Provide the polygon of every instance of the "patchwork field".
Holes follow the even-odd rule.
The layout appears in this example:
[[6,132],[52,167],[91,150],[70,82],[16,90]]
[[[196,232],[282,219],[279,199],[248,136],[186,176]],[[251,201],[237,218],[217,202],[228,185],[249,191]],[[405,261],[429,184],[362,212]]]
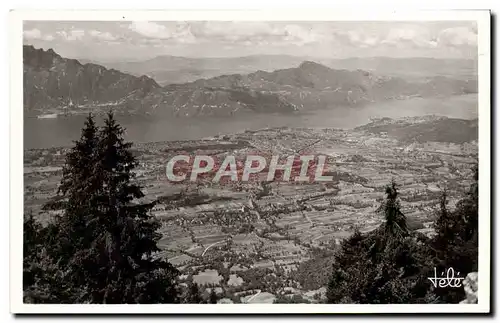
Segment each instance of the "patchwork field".
[[[407,141],[383,131],[322,129],[272,128],[194,141],[161,142],[138,145],[133,148],[140,162],[137,178],[143,186],[147,199],[159,201],[152,212],[162,223],[162,238],[159,244],[163,251],[157,257],[165,257],[182,271],[182,280],[193,280],[207,288],[218,288],[218,293],[225,295],[224,302],[272,302],[279,295],[297,295],[313,303],[323,296],[318,286],[304,286],[304,262],[313,259],[322,259],[317,271],[328,269],[328,262],[340,241],[348,236],[357,228],[363,232],[371,231],[383,222],[383,216],[376,211],[384,197],[385,186],[393,180],[398,184],[402,208],[411,229],[429,233],[438,199],[443,189],[447,189],[451,207],[461,198],[471,182],[472,168],[477,162],[477,141],[457,143]],[[294,182],[265,182],[263,178],[249,182],[232,182],[214,183],[209,180],[176,184],[168,181],[164,168],[172,156],[180,154],[197,155],[209,155],[222,160],[228,153],[244,160],[246,155],[257,152],[263,155],[279,155],[283,156],[311,154],[327,156],[327,173],[334,177],[331,182],[298,183]],[[44,210],[43,205],[52,200],[56,195],[64,161],[65,148],[25,150],[25,212],[33,212],[46,222],[58,210]]]

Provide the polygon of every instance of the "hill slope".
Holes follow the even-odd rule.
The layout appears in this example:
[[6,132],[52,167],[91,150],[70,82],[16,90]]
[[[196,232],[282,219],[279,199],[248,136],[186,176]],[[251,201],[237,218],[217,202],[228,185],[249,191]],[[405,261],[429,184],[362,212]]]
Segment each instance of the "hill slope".
[[24,46],[24,109],[29,114],[53,113],[68,110],[72,113],[89,111],[81,107],[102,108],[110,105],[125,113],[139,113],[181,117],[202,116],[228,116],[236,114],[257,112],[288,113],[325,108],[352,107],[374,102],[415,97],[446,96],[477,92],[477,82],[437,76],[425,79],[418,82],[409,82],[402,78],[378,76],[363,70],[351,70],[335,69],[310,61],[305,61],[296,67],[276,70],[271,72],[261,70],[247,74],[235,74],[218,76],[210,79],[200,79],[189,83],[168,85],[162,88],[152,79],[146,76],[137,77],[91,63],[83,64],[76,60],[63,58],[52,50],[46,51],[29,46]]
[[431,142],[443,142],[459,144],[474,141],[478,139],[478,119],[468,120],[434,116],[425,116],[421,117],[411,117],[400,119],[382,118],[373,121],[354,130],[362,130],[375,134],[385,133],[389,136],[396,138],[402,142],[407,143],[411,143],[416,142],[420,143]]
[[421,82],[409,82],[397,77],[383,77],[361,70],[350,71],[332,69],[314,62],[306,61],[296,67],[271,72],[261,71],[243,75],[239,74],[225,75],[209,79],[201,79],[190,83],[169,85],[148,95],[144,100],[145,106],[153,107],[154,113],[171,114],[178,116],[209,115],[229,115],[246,111],[277,112],[290,112],[326,108],[351,107],[373,102],[414,97],[448,96],[477,92],[477,81],[457,80],[439,76],[426,79]]
[[79,105],[105,106],[110,105],[119,105],[133,98],[137,99],[144,97],[153,90],[160,87],[153,79],[144,76],[136,77],[114,70],[109,70],[100,65],[92,64],[82,64],[76,60],[63,58],[52,50],[36,49],[32,46],[23,46],[24,84],[24,109],[29,114],[37,114],[66,107],[77,109]]
[[233,74],[245,74],[260,70],[272,71],[273,70],[293,67],[298,65],[305,59],[299,57],[283,55],[258,55],[242,57],[212,58],[193,58],[162,55],[145,61],[129,62],[108,62],[100,64],[109,68],[113,68],[137,76],[142,75],[146,75],[154,79],[161,85],[178,84],[194,81],[200,79],[206,79],[222,75]]

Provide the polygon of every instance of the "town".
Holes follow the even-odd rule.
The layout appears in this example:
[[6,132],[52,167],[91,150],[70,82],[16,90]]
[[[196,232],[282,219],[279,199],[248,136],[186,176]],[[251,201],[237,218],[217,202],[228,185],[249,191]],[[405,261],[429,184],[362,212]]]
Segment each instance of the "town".
[[[362,127],[350,130],[281,127],[264,129],[189,141],[176,141],[134,144],[133,149],[140,162],[136,175],[146,194],[145,200],[156,201],[153,213],[162,224],[161,252],[156,256],[166,258],[182,272],[181,281],[193,281],[204,287],[207,293],[214,289],[223,303],[271,303],[275,301],[297,299],[303,302],[320,302],[324,296],[333,254],[341,241],[357,229],[364,233],[373,230],[383,222],[383,216],[377,212],[384,195],[385,188],[393,179],[399,187],[402,211],[406,215],[409,228],[427,235],[431,234],[439,197],[445,189],[449,197],[449,208],[453,207],[472,182],[472,168],[477,162],[477,140],[459,143],[410,140],[397,137],[382,128],[375,131]],[[43,223],[59,212],[55,198],[67,148],[25,150],[25,212],[33,212]],[[257,151],[263,160],[271,160],[273,156],[296,156],[291,160],[300,161],[300,156],[323,156],[324,168],[320,174],[331,179],[327,181],[293,181],[269,180],[270,166],[244,162],[249,155],[255,156]],[[196,180],[172,181],[164,167],[170,163],[172,171],[176,168],[171,161],[181,156],[211,156],[214,165],[224,165],[215,160],[233,160],[238,174],[236,181],[227,175],[214,182],[215,166],[208,172],[207,163],[190,164],[182,161],[174,165],[197,165]],[[432,117],[403,121],[418,125],[436,120]],[[297,173],[304,175],[302,164],[293,164]],[[173,173],[190,179],[187,171]],[[245,170],[250,180],[242,181]]]
[[[180,182],[185,181],[189,176],[189,180],[193,182],[202,177],[206,179],[208,174],[214,174],[212,181],[216,182],[220,181],[227,175],[231,181],[248,181],[252,179],[260,179],[257,173],[264,171],[267,172],[267,181],[288,181],[292,180],[297,182],[310,181],[332,181],[334,177],[322,175],[325,168],[326,156],[303,155],[299,156],[287,156],[285,164],[279,164],[280,159],[279,155],[272,156],[268,168],[266,158],[258,155],[247,155],[244,161],[236,160],[235,156],[231,155],[226,155],[222,163],[215,163],[213,156],[198,155],[191,158],[187,155],[176,155],[169,160],[166,167],[166,175],[168,179],[173,182]],[[185,162],[181,165],[175,165],[179,162]]]

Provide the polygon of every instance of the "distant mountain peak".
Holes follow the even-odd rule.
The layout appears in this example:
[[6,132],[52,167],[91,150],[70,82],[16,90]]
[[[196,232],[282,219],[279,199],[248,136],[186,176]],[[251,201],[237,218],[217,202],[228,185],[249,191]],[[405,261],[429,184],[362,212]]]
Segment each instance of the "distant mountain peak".
[[24,63],[38,68],[50,67],[53,63],[54,59],[59,59],[62,57],[56,53],[52,48],[45,50],[41,48],[38,49],[31,45],[23,45],[23,59]]
[[26,44],[23,48],[24,90],[24,107],[26,111],[37,113],[43,113],[48,109],[59,109],[66,106],[85,105],[91,107],[98,105],[103,106],[107,105],[114,106],[127,102],[140,101],[152,91],[160,87],[154,80],[146,76],[137,77],[115,70],[109,70],[98,64],[82,64],[77,60],[60,57],[53,49],[37,49]]
[[48,55],[59,56],[52,48],[45,50],[42,48],[36,48],[32,45],[23,45],[23,49],[24,53],[36,53]]
[[331,70],[327,66],[317,63],[313,61],[303,61],[299,66],[298,68],[301,69],[307,69],[305,70],[312,69],[318,69]]

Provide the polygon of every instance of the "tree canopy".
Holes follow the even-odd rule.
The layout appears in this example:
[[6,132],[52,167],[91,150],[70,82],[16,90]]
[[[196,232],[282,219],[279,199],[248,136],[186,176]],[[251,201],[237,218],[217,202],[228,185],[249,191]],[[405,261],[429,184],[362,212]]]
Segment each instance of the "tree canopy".
[[145,202],[141,187],[136,184],[134,169],[138,164],[130,149],[131,144],[123,140],[123,130],[114,118],[113,114],[109,112],[102,128],[98,129],[91,114],[87,118],[81,137],[67,155],[59,192],[64,207],[62,214],[46,227],[42,228],[30,216],[25,222],[24,238],[25,246],[25,299],[32,302],[75,303],[169,303],[178,302],[175,280],[179,273],[170,263],[154,256],[159,250],[157,243],[161,236],[158,232],[161,224],[149,213],[155,202]]
[[476,168],[475,181],[466,197],[460,201],[454,211],[448,209],[446,192],[441,196],[439,212],[436,217],[434,228],[436,234],[432,239],[418,232],[410,232],[407,227],[406,218],[401,211],[396,184],[392,182],[386,189],[386,199],[377,210],[384,215],[384,223],[376,230],[363,234],[357,231],[343,242],[335,257],[331,274],[327,289],[327,302],[332,303],[457,303],[464,299],[464,288],[434,288],[427,278],[432,276],[435,267],[438,272],[444,271],[450,267],[461,273],[462,278],[470,272],[477,271],[477,235],[478,209],[477,170]]

